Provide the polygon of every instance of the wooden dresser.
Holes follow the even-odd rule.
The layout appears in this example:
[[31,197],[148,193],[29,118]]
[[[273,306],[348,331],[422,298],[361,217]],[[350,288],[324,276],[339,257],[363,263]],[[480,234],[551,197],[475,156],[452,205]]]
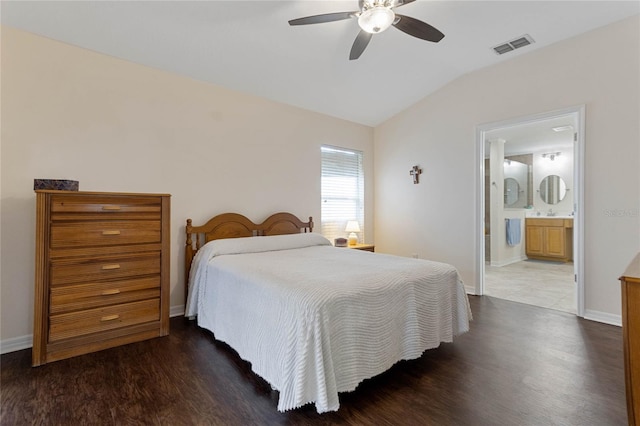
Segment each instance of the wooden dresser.
[[640,253],[634,259],[620,278],[622,289],[622,312],[625,372],[626,392],[628,419],[628,425],[633,426],[640,423]]
[[168,334],[169,322],[170,196],[165,194],[141,194],[37,190],[36,231],[35,302],[32,360],[34,366],[61,359]]

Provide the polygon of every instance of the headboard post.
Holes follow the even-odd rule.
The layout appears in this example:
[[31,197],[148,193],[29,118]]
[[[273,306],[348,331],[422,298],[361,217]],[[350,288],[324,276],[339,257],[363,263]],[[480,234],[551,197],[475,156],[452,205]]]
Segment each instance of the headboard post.
[[184,284],[185,288],[185,299],[186,299],[188,292],[190,267],[194,256],[192,236],[192,219],[187,219],[186,232],[185,262],[185,280]]

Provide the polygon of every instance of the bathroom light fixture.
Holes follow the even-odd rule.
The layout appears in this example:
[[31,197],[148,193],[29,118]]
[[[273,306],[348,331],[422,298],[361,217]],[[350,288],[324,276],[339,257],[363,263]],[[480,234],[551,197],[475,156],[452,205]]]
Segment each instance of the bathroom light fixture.
[[561,152],[552,152],[550,153],[543,153],[542,156],[544,158],[549,158],[552,162],[555,158],[556,157],[561,155]]
[[349,236],[348,237],[349,246],[353,246],[357,244],[358,240],[358,237],[356,233],[361,231],[359,225],[360,224],[356,221],[348,221],[345,230],[345,232],[350,232]]
[[358,23],[362,30],[372,34],[380,33],[390,27],[393,23],[395,19],[395,13],[389,7],[378,5],[365,10],[361,13],[358,19]]

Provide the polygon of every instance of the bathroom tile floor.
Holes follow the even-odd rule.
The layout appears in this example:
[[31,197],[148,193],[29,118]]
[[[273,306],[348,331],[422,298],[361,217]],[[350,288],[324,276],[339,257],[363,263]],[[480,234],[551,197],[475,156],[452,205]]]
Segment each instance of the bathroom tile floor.
[[573,263],[552,262],[535,260],[527,260],[500,267],[485,265],[485,294],[503,299],[576,314],[575,289]]

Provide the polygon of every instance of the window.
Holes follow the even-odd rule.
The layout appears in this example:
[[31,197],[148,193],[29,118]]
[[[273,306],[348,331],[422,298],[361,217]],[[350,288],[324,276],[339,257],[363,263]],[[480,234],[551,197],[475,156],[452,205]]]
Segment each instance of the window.
[[[346,237],[345,228],[348,220],[357,220],[362,231],[364,231],[364,187],[363,164],[363,153],[359,151],[324,145],[321,148],[322,167],[321,182],[321,233],[331,241],[338,237]],[[360,242],[364,242],[364,232],[360,232],[358,236]]]

